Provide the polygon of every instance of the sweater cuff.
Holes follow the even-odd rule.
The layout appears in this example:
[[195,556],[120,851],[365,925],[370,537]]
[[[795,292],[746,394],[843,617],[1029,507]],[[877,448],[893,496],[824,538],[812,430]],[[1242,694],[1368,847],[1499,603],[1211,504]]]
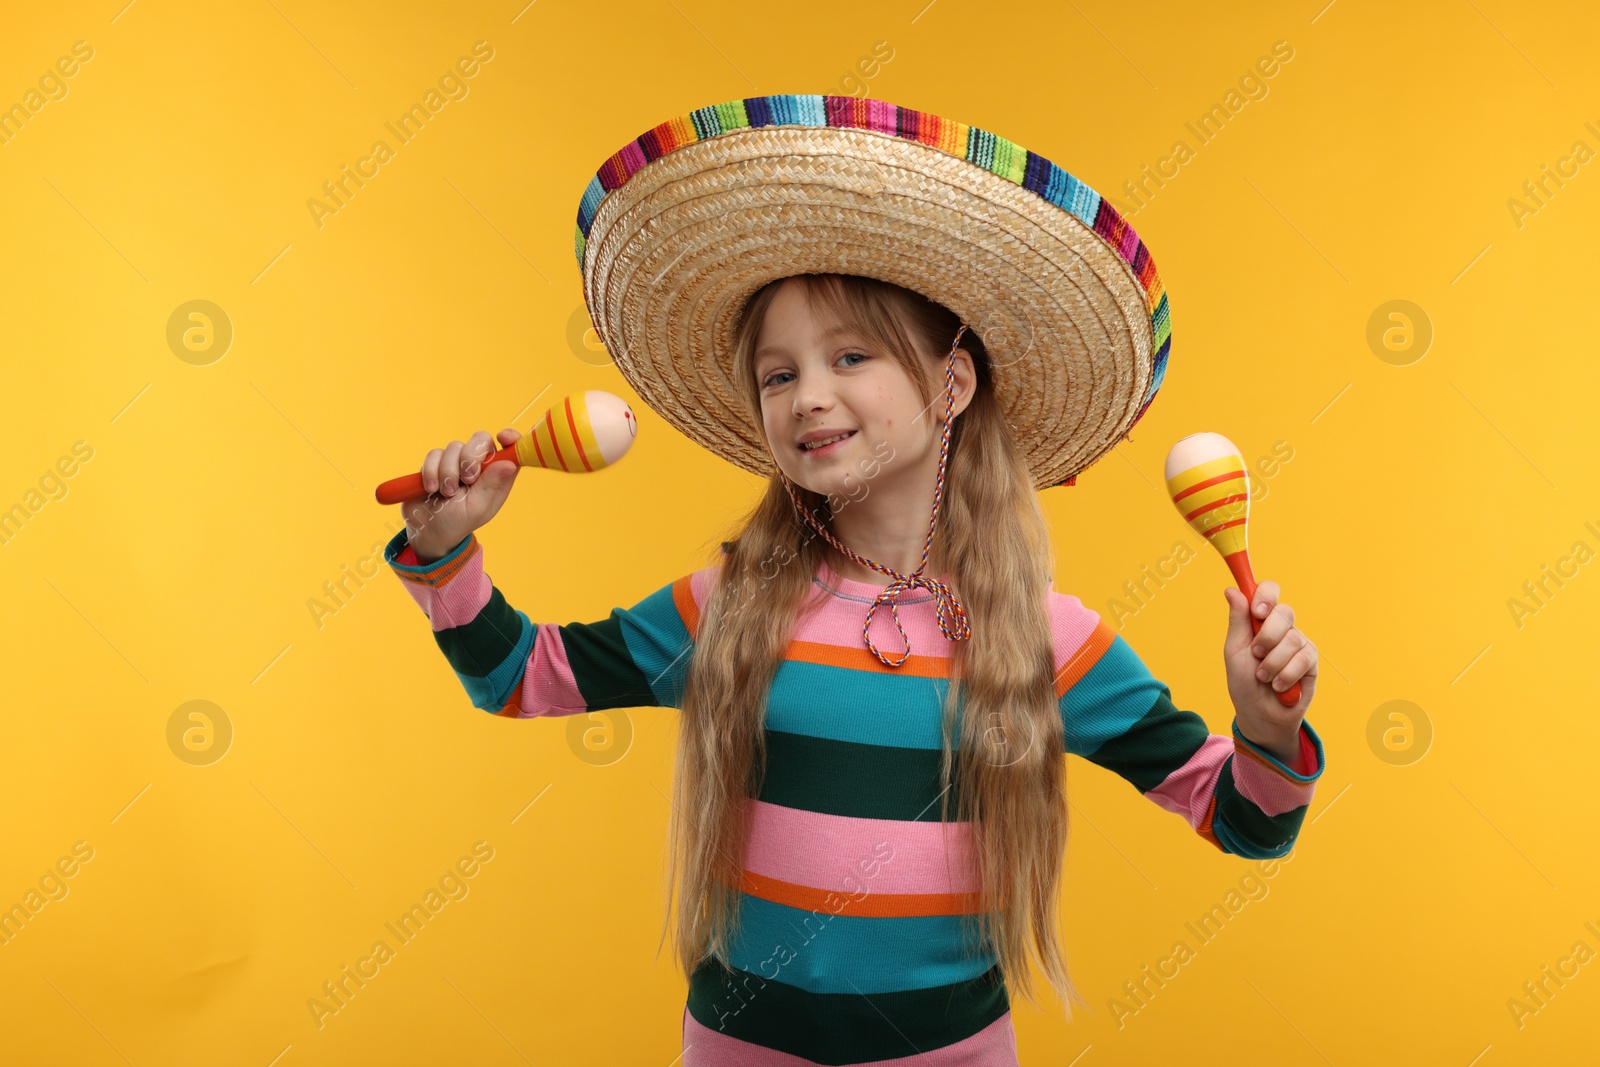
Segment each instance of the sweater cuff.
[[406,529],[402,529],[391,538],[384,550],[384,559],[402,580],[416,584],[438,587],[449,582],[480,548],[474,533],[470,533],[444,556],[427,564],[420,562],[409,542]]
[[1300,745],[1297,765],[1308,768],[1305,773],[1300,773],[1245,737],[1240,731],[1235,717],[1231,726],[1236,746],[1244,748],[1260,762],[1287,781],[1297,784],[1314,783],[1321,775],[1325,767],[1323,746],[1320,738],[1307,720],[1302,720],[1299,736]]

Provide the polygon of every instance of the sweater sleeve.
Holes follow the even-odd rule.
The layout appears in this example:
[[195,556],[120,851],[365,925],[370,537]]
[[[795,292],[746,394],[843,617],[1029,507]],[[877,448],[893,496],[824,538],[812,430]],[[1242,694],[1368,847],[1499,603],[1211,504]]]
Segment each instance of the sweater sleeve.
[[535,623],[507,602],[483,569],[483,545],[472,533],[441,559],[421,564],[402,529],[386,544],[385,559],[430,621],[435,641],[476,708],[506,717],[557,716],[622,707],[681,706],[702,605],[712,574],[710,567],[674,580],[629,608],[615,607],[606,619],[590,623]]
[[1322,742],[1308,721],[1302,720],[1297,771],[1242,736],[1235,716],[1230,734],[1212,734],[1200,714],[1174,706],[1169,688],[1155,678],[1132,649],[1100,615],[1073,597],[1051,590],[1052,618],[1056,648],[1057,688],[1068,751],[1117,773],[1158,806],[1182,816],[1201,837],[1223,852],[1249,858],[1279,858],[1292,850],[1325,761]]

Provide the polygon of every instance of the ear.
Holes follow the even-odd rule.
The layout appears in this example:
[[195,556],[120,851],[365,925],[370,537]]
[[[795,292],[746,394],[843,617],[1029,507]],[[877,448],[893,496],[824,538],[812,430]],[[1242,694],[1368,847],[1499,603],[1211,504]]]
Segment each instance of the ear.
[[954,354],[954,364],[953,415],[959,415],[972,400],[977,389],[977,380],[973,357],[966,348],[958,348]]

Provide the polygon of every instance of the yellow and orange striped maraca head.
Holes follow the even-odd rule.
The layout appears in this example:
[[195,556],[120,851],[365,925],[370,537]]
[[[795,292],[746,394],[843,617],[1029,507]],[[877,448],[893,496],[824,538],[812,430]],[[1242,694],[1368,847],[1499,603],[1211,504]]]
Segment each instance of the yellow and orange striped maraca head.
[[637,418],[624,400],[610,393],[598,389],[569,395],[551,407],[529,433],[515,443],[519,465],[576,473],[593,472],[616,462],[631,446],[638,430]]
[[1227,437],[1211,432],[1202,432],[1185,437],[1173,445],[1166,460],[1165,475],[1172,500],[1191,527],[1203,536],[1225,557],[1245,551],[1250,490],[1246,465],[1238,448]]

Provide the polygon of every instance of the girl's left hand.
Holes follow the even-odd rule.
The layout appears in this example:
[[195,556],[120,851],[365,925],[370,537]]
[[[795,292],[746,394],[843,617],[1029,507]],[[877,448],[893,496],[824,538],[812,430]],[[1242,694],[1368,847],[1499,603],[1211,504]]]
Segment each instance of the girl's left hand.
[[[1317,685],[1318,655],[1315,645],[1294,624],[1293,609],[1278,602],[1279,586],[1271,580],[1258,582],[1253,603],[1247,605],[1242,592],[1231,586],[1224,588],[1230,612],[1224,650],[1227,684],[1236,712],[1239,729],[1249,740],[1283,758],[1291,767],[1299,750],[1299,731]],[[1283,706],[1276,695],[1298,682],[1302,685],[1300,698],[1292,707]],[[1258,634],[1253,632],[1247,609],[1263,620]]]

